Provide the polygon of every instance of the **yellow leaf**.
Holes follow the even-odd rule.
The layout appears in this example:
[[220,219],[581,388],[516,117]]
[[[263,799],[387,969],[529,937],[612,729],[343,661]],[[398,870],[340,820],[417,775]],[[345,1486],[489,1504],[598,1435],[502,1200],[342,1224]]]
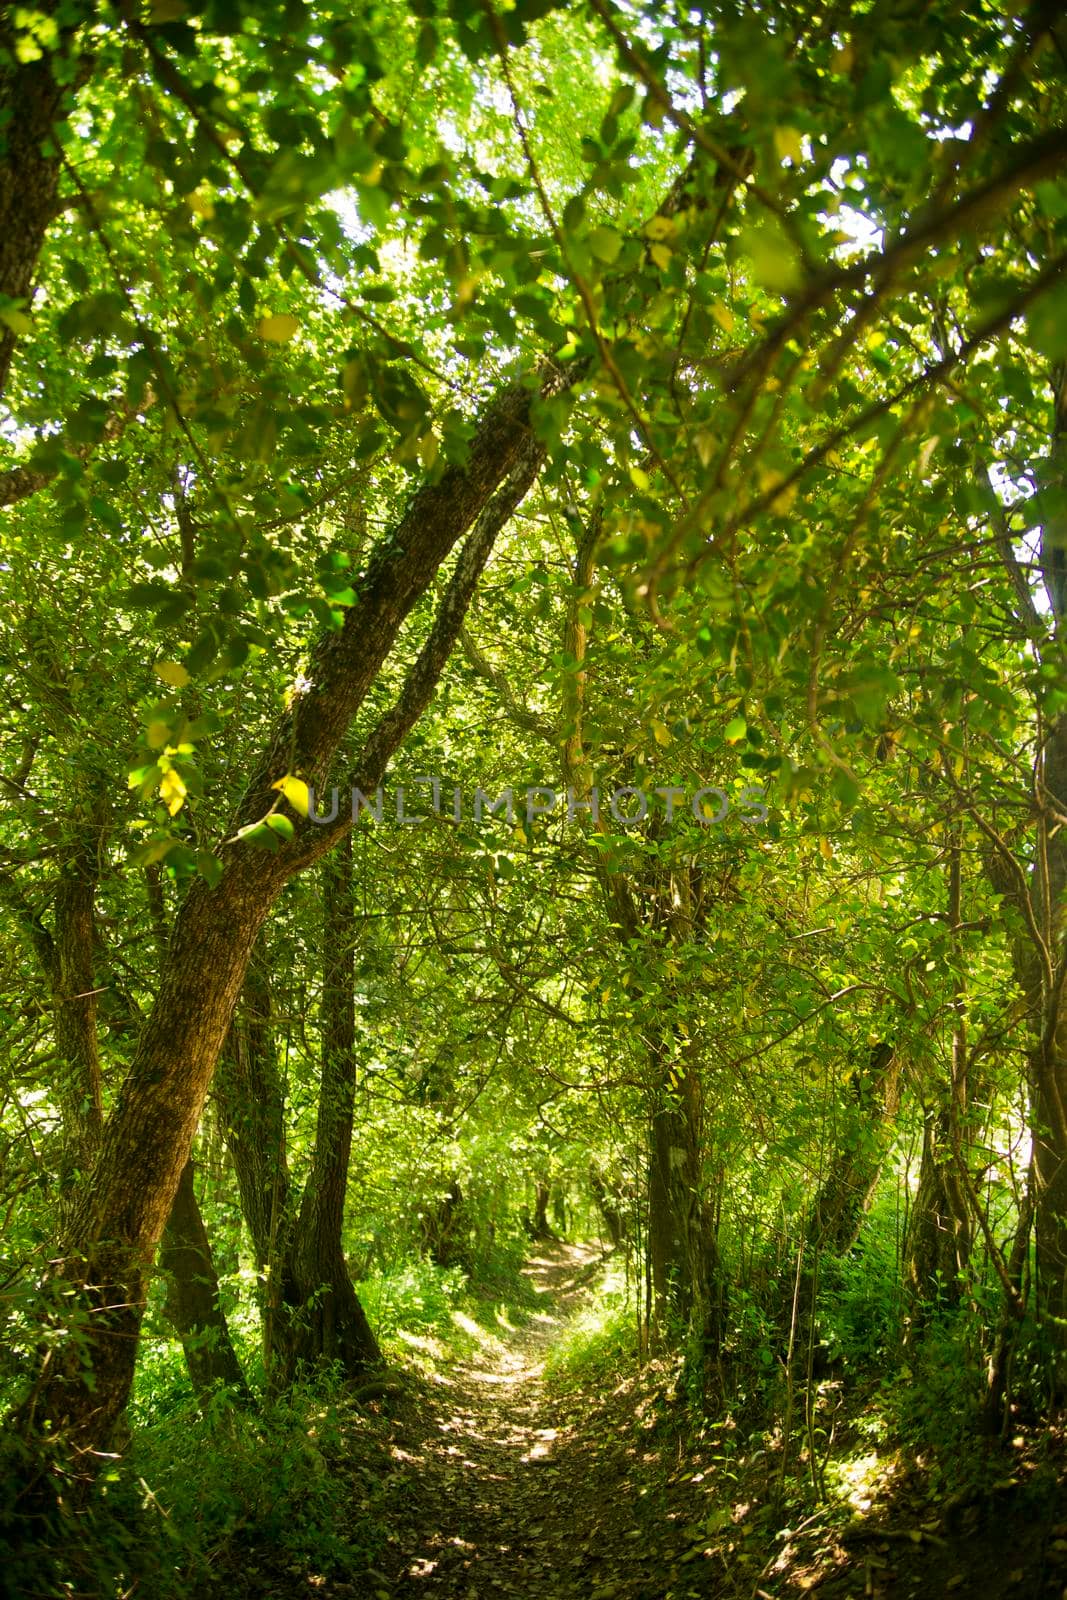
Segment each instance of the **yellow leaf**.
[[670,740],[670,734],[668,729],[662,722],[653,720],[650,724],[656,742],[665,746],[669,744]]
[[163,774],[160,785],[160,793],[162,801],[166,806],[170,815],[174,816],[182,808],[187,792],[186,785],[179,774],[175,769],[171,768]]
[[[798,486],[794,484],[771,500],[769,509],[778,514],[783,514],[789,510],[795,500]],[[760,466],[757,472],[760,489],[764,494],[768,492],[784,481],[782,473]]]
[[779,161],[790,160],[794,166],[799,166],[803,158],[803,151],[801,135],[795,128],[784,125],[775,128],[773,136],[775,149]]
[[662,270],[666,270],[672,259],[672,252],[667,245],[659,242],[651,244],[649,254],[654,264]]
[[310,795],[308,785],[302,780],[289,774],[272,784],[273,789],[281,792],[292,809],[301,815],[306,817],[309,813]]
[[206,220],[212,219],[216,215],[212,193],[202,185],[185,196],[186,203],[192,213]]
[[299,320],[290,314],[273,314],[264,317],[259,323],[257,331],[260,337],[267,341],[282,344],[289,342],[295,335],[299,328]]
[[715,322],[727,333],[731,333],[735,325],[736,319],[732,311],[720,301],[716,300],[709,304],[708,309]]
[[170,725],[164,720],[159,719],[149,722],[146,732],[146,741],[151,749],[161,749],[167,745],[170,735]]
[[715,436],[705,430],[701,430],[694,435],[693,442],[702,466],[707,468],[714,456],[717,446],[717,441]]
[[23,336],[29,334],[32,330],[33,325],[31,319],[25,312],[11,307],[0,310],[0,322],[7,326],[9,330],[17,336]]
[[828,861],[833,860],[833,848],[828,840],[824,837],[819,839],[819,846],[820,854]]
[[674,221],[669,217],[657,214],[646,224],[643,231],[646,237],[651,240],[660,241],[673,237],[677,230]]
[[170,661],[161,661],[156,663],[155,669],[157,676],[170,686],[176,688],[183,688],[191,681],[190,675],[184,666],[179,663]]
[[648,474],[642,468],[635,466],[629,467],[629,476],[635,487],[642,491],[648,491],[651,481]]

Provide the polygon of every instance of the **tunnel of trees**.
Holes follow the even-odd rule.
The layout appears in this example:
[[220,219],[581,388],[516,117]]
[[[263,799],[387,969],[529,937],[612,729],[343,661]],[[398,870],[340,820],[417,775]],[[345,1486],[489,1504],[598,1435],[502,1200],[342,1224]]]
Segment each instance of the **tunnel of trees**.
[[[0,908],[0,1268],[3,1584],[15,1595],[198,1595],[254,1526],[259,1566],[227,1568],[232,1594],[393,1593],[372,1542],[284,1544],[343,1469],[345,1415],[378,1429],[452,1358],[446,1336],[522,1284],[522,1262],[597,1242],[615,1282],[611,1335],[686,1450],[713,1427],[764,1431],[770,1506],[833,1502],[828,1394],[844,1412],[882,1383],[888,1435],[911,1461],[975,1456],[985,1480],[1061,1473],[1067,1353],[1067,29],[1055,4],[1002,1],[292,0],[43,0],[0,11]],[[190,1511],[188,1479],[239,1481],[224,1511]],[[746,1595],[793,1593],[763,1562],[743,1568]]]

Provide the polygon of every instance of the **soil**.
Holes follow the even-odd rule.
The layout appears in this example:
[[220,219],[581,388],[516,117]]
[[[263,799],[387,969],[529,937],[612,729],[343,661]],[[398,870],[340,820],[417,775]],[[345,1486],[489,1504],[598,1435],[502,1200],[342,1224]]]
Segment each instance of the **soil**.
[[[953,1494],[943,1475],[884,1445],[859,1492],[849,1497],[846,1478],[821,1500],[803,1485],[803,1445],[793,1446],[798,1485],[779,1500],[780,1441],[764,1424],[746,1434],[730,1417],[699,1424],[677,1396],[677,1368],[650,1363],[607,1384],[574,1389],[544,1375],[545,1357],[586,1301],[602,1262],[597,1248],[553,1243],[536,1252],[526,1270],[541,1307],[482,1357],[406,1385],[402,1397],[382,1401],[379,1466],[386,1469],[387,1550],[358,1593],[369,1600],[493,1600],[512,1595],[543,1600],[777,1600],[816,1592],[827,1600],[971,1600],[1067,1600],[1067,1501],[1062,1494],[1062,1440],[1050,1453],[1048,1436],[993,1443],[985,1489]],[[866,1405],[859,1394],[839,1405],[830,1384],[824,1401],[836,1410],[834,1456],[845,1464],[862,1459]],[[346,1584],[328,1593],[355,1594]]]

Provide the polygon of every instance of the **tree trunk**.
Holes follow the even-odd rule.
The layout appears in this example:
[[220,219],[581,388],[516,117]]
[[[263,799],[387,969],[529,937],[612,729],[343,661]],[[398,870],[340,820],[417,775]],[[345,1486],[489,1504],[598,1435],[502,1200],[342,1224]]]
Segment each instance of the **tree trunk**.
[[[715,1224],[703,1197],[701,1088],[697,1068],[688,1057],[673,1069],[674,1039],[649,1047],[653,1095],[648,1162],[649,1229],[648,1244],[654,1318],[662,1334],[668,1310],[687,1332],[702,1372],[721,1344],[725,1295]],[[593,769],[586,753],[583,734],[588,628],[583,616],[592,589],[600,521],[597,516],[584,528],[578,541],[572,571],[572,592],[565,624],[563,649],[575,667],[564,675],[559,733],[564,781],[577,801],[587,801],[593,785]],[[664,879],[655,873],[632,889],[621,873],[606,870],[598,852],[594,868],[611,925],[624,949],[650,934],[663,933],[669,942],[680,943],[690,937],[698,914],[694,886],[700,879],[688,866]],[[644,995],[653,1004],[663,1005],[663,993]]]
[[698,1075],[690,1064],[682,1063],[674,1073],[664,1074],[660,1098],[653,1112],[649,1156],[649,1245],[655,1320],[661,1333],[673,1322],[690,1339],[700,1366],[718,1353],[722,1335],[722,1278],[715,1228],[703,1195],[701,1090]]
[[548,1211],[550,1196],[550,1186],[542,1181],[536,1181],[535,1187],[534,1210],[529,1222],[529,1237],[536,1242],[551,1242],[555,1237],[548,1219]]
[[217,1066],[212,1092],[237,1177],[242,1212],[247,1224],[264,1297],[266,1293],[265,1272],[273,1253],[272,1244],[289,1209],[290,1177],[287,1163],[283,1097],[274,1044],[271,990],[266,956],[260,944],[249,964],[231,1029]]
[[951,1307],[959,1303],[973,1240],[973,1229],[969,1208],[955,1168],[949,1113],[941,1110],[926,1115],[919,1183],[913,1203],[904,1247],[905,1275],[913,1328],[923,1320],[925,1311],[936,1297]]
[[89,840],[63,868],[55,900],[53,958],[50,975],[53,1001],[53,1026],[61,1079],[56,1091],[63,1113],[67,1165],[82,1173],[88,1172],[98,1150],[103,1128],[103,1104],[97,1030],[97,998],[94,980],[94,904],[97,881],[96,854],[99,839],[95,830]]
[[[16,31],[9,8],[0,13],[0,63],[0,96],[0,117],[4,148],[0,158],[0,295],[23,301],[27,309],[32,293],[37,264],[47,229],[54,215],[60,168],[60,146],[54,131],[65,120],[75,91],[88,75],[88,60],[77,61],[68,54],[73,32],[65,29],[54,52],[46,48],[37,61],[19,63],[15,49]],[[0,322],[0,395],[5,392],[17,335],[9,325]],[[50,16],[57,7],[43,0],[32,9]]]
[[463,1225],[464,1219],[464,1199],[462,1189],[457,1179],[452,1179],[446,1188],[421,1215],[422,1245],[437,1266],[450,1267],[461,1261],[464,1253]]
[[[1067,812],[1067,717],[1057,704],[1049,721],[1039,727],[1043,737],[1034,767],[1034,799],[1038,822],[1021,861],[990,828],[984,829],[994,844],[985,861],[993,885],[1022,920],[1012,931],[1012,955],[1016,978],[1029,1004],[1034,1043],[1029,1053],[1030,1123],[1033,1157],[1026,1218],[1032,1213],[1036,1251],[1036,1300],[1038,1314],[1054,1351],[1050,1384],[1057,1397],[1067,1395],[1067,966],[1067,830],[1061,820]],[[1062,505],[1067,484],[1067,362],[1050,374],[1054,400],[1051,448],[1039,487],[1050,491],[1042,519],[1038,564],[1055,627],[1051,645],[1005,529],[998,542],[1014,588],[1021,627],[1044,664],[1061,661],[1067,614],[1067,512]],[[1012,1316],[1010,1273],[1005,1312]]]
[[935,1293],[948,1305],[958,1305],[973,1242],[975,1221],[966,1180],[964,1130],[969,1095],[966,1026],[965,958],[959,931],[962,923],[961,841],[957,831],[949,850],[947,913],[951,936],[953,1034],[950,1078],[938,1109],[926,1116],[919,1185],[912,1210],[905,1250],[907,1286],[911,1303],[911,1328],[921,1325],[925,1306]]
[[[1050,969],[1041,985],[1040,1036],[1030,1057],[1032,1117],[1037,1306],[1057,1351],[1053,1384],[1058,1395],[1067,1395],[1067,994],[1067,831],[1057,817],[1067,814],[1067,715],[1061,715],[1050,729],[1044,752],[1038,792],[1049,811],[1042,820],[1046,833],[1043,853],[1048,875],[1041,898],[1046,904]],[[1067,567],[1067,526],[1061,564]]]
[[94,911],[102,833],[101,802],[94,794],[86,816],[77,817],[81,835],[61,855],[51,930],[47,927],[12,876],[0,874],[0,895],[26,938],[50,992],[57,1071],[50,1090],[61,1119],[60,1191],[64,1196],[77,1177],[90,1169],[99,1146],[103,1124],[102,1091],[97,1032],[97,992],[94,980]]
[[312,1169],[303,1196],[292,1248],[292,1274],[296,1300],[289,1317],[288,1369],[291,1376],[300,1366],[323,1362],[338,1362],[345,1377],[352,1378],[382,1361],[381,1352],[353,1286],[341,1242],[353,1125],[356,1076],[355,999],[357,925],[353,900],[352,837],[348,834],[324,863],[323,985],[320,1016],[322,1071]]
[[870,1207],[894,1134],[900,1102],[900,1070],[898,1057],[892,1046],[882,1041],[870,1049],[865,1069],[854,1074],[853,1085],[856,1105],[831,1160],[830,1169],[816,1197],[807,1229],[809,1246],[836,1255],[845,1255],[855,1245],[865,1216]]
[[[349,816],[330,829],[295,816],[293,839],[274,853],[235,839],[226,849],[223,875],[213,887],[197,879],[178,913],[155,1005],[143,1031],[119,1101],[105,1127],[100,1160],[80,1204],[64,1278],[76,1285],[84,1322],[77,1337],[54,1349],[14,1420],[24,1434],[61,1435],[88,1479],[130,1391],[150,1267],[189,1154],[198,1120],[260,927],[288,877],[317,860],[352,824]],[[529,426],[531,388],[516,383],[489,405],[463,468],[451,467],[414,495],[403,518],[375,551],[342,628],[325,636],[313,654],[306,689],[286,711],[260,760],[236,821],[252,826],[280,802],[272,785],[290,771],[318,783],[393,645],[400,626],[459,537],[473,526],[445,592],[429,637],[407,677],[396,703],[371,730],[355,773],[364,791],[380,784],[389,760],[430,699],[497,534],[535,479],[543,457]]]
[[159,1264],[168,1278],[165,1311],[179,1334],[195,1394],[202,1400],[223,1385],[243,1399],[249,1398],[246,1381],[234,1349],[219,1298],[219,1285],[208,1237],[195,1192],[192,1160],[185,1163],[162,1242]]
[[612,1248],[617,1248],[627,1236],[626,1214],[623,1208],[623,1195],[620,1189],[610,1184],[594,1162],[589,1169],[589,1183],[594,1200],[604,1222]]

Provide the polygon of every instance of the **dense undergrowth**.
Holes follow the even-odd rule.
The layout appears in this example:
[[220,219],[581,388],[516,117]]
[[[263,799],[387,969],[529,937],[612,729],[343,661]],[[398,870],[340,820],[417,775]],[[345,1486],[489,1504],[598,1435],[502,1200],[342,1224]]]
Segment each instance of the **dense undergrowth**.
[[[389,1366],[389,1377],[354,1386],[327,1366],[280,1395],[271,1393],[264,1376],[258,1314],[238,1297],[240,1271],[221,1286],[231,1303],[229,1323],[252,1396],[245,1404],[221,1389],[205,1404],[193,1395],[181,1346],[163,1318],[161,1295],[156,1297],[143,1341],[133,1397],[114,1462],[101,1473],[100,1494],[89,1510],[80,1510],[62,1486],[47,1529],[40,1526],[11,1450],[4,1490],[4,1536],[16,1553],[0,1580],[18,1600],[144,1595],[156,1600],[188,1600],[207,1594],[303,1593],[326,1580],[364,1582],[384,1541],[375,1426],[394,1377],[417,1376],[493,1347],[530,1313],[532,1294],[521,1272],[523,1248],[510,1239],[486,1261],[476,1281],[459,1266],[442,1267],[415,1256],[372,1274],[358,1285]],[[16,1393],[15,1374],[8,1370],[8,1388]]]
[[[892,1246],[892,1218],[877,1208],[860,1247],[825,1271],[807,1349],[782,1350],[772,1294],[735,1293],[723,1349],[701,1390],[683,1353],[644,1349],[637,1283],[624,1249],[607,1256],[578,1304],[544,1350],[545,1381],[563,1409],[577,1407],[588,1427],[637,1428],[675,1468],[671,1481],[712,1496],[696,1534],[725,1535],[737,1505],[772,1545],[780,1530],[812,1518],[839,1531],[874,1513],[903,1474],[921,1474],[924,1497],[961,1503],[1011,1483],[1038,1514],[1053,1494],[1061,1465],[1058,1438],[1028,1426],[1037,1409],[1038,1352],[1021,1345],[1008,1436],[991,1438],[982,1416],[983,1362],[966,1304],[929,1314],[921,1330],[909,1326]],[[180,1346],[157,1315],[142,1350],[125,1452],[102,1472],[102,1492],[90,1512],[78,1512],[69,1498],[23,1568],[16,1557],[4,1570],[8,1592],[24,1600],[145,1595],[157,1600],[192,1600],[202,1595],[256,1596],[389,1592],[378,1569],[390,1534],[383,1494],[390,1404],[466,1361],[492,1359],[540,1313],[514,1243],[475,1276],[413,1256],[359,1284],[390,1366],[386,1379],[360,1387],[326,1368],[279,1395],[264,1386],[256,1318],[235,1312],[231,1322],[253,1393],[246,1405],[223,1393],[199,1404],[190,1391]]]

